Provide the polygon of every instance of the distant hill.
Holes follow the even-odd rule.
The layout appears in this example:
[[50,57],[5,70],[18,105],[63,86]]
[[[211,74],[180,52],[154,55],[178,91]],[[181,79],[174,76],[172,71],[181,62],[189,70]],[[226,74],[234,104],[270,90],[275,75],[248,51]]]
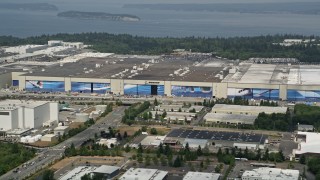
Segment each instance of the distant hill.
[[102,20],[119,21],[140,21],[140,18],[136,16],[132,15],[124,14],[114,14],[99,12],[90,12],[72,11],[68,11],[59,13],[58,12],[58,16],[61,17],[71,18],[84,19],[98,19]]
[[56,6],[48,3],[0,3],[0,9],[14,10],[18,10],[35,11],[56,11],[59,9]]

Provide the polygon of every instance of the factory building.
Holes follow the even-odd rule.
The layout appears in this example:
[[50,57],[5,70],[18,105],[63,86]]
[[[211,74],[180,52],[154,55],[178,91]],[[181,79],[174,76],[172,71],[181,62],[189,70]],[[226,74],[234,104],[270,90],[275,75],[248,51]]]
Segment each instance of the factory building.
[[[260,60],[256,58],[240,64],[230,60],[220,60],[204,54],[188,54],[183,58],[174,55],[154,56],[121,55],[102,53],[91,53],[67,54],[69,49],[75,50],[82,45],[73,43],[67,43],[64,47],[63,42],[55,41],[51,41],[47,49],[36,51],[34,53],[21,54],[3,58],[0,58],[0,62],[4,61],[24,59],[38,55],[59,56],[59,58],[45,62],[23,61],[19,66],[27,66],[28,68],[17,67],[13,70],[10,64],[0,69],[0,87],[7,87],[14,86],[20,90],[35,91],[60,92],[94,93],[101,94],[111,93],[119,95],[138,96],[153,95],[181,97],[222,98],[231,98],[240,97],[251,100],[277,100],[300,101],[320,101],[320,92],[319,65],[303,65],[291,60],[278,58],[270,63],[266,64],[260,64],[260,62],[270,62],[265,60]],[[65,58],[60,58],[61,52]],[[48,64],[51,68],[45,68]],[[291,63],[282,63],[287,61]],[[31,70],[31,66],[35,67]]]
[[236,105],[220,104],[216,104],[212,109],[212,113],[216,113],[233,114],[247,115],[256,116],[263,112],[267,114],[277,113],[281,113],[285,114],[287,112],[287,108],[285,107],[279,107],[261,106],[250,106]]
[[241,179],[244,180],[299,180],[300,177],[299,172],[298,170],[287,169],[271,168],[265,167],[260,168],[251,170],[248,170],[244,172]]
[[37,128],[42,127],[45,122],[50,121],[58,121],[58,103],[54,102],[44,101],[31,101],[9,100],[0,101],[0,129],[4,130],[17,129],[24,129]]

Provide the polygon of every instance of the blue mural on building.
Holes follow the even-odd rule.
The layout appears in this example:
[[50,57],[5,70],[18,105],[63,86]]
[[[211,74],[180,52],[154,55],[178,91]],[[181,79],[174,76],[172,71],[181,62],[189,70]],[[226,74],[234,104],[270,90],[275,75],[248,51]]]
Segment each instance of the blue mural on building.
[[47,92],[64,92],[65,90],[65,85],[63,81],[46,81],[30,80],[26,80],[26,85],[25,89],[28,91],[32,91]]
[[125,84],[124,87],[124,94],[127,95],[159,95],[163,96],[164,94],[164,86],[162,85],[143,85],[129,84]]
[[79,82],[71,82],[71,91],[74,92],[87,93],[91,93],[106,94],[106,93],[111,91],[111,88],[109,83],[97,83]]
[[207,87],[189,86],[172,86],[171,88],[171,92],[172,96],[185,97],[197,97],[206,98],[210,98],[213,96],[213,92],[211,87]]
[[245,99],[255,99],[272,100],[278,100],[279,98],[279,90],[277,89],[267,89],[249,88],[228,88],[228,92],[227,94],[228,98],[241,97]]
[[309,90],[311,91],[297,90],[287,90],[287,100],[290,101],[320,101],[320,90],[314,90],[316,91]]

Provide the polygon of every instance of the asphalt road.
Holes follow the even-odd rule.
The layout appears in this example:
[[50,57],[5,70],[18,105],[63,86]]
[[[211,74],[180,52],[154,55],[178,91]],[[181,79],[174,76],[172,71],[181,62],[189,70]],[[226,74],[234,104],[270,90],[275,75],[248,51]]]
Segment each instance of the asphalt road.
[[17,168],[10,171],[0,177],[0,180],[19,179],[23,179],[33,174],[39,170],[49,165],[49,164],[62,157],[64,152],[64,147],[68,147],[73,143],[77,148],[85,141],[93,137],[95,133],[100,133],[101,130],[110,127],[117,127],[120,123],[122,117],[124,113],[125,107],[118,107],[104,118],[102,118],[93,125],[85,130],[76,135],[57,145],[53,147],[43,149],[36,157],[28,161],[26,166],[20,165],[18,172],[14,172]]

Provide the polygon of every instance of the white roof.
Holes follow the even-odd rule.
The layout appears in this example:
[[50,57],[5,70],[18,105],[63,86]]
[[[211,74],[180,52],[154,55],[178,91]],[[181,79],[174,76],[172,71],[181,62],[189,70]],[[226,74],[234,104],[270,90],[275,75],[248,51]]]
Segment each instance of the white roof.
[[305,135],[306,137],[306,142],[301,142],[298,147],[298,149],[294,150],[294,154],[314,153],[316,153],[320,154],[320,140],[319,142],[320,137],[320,133],[310,132],[300,132],[300,131],[296,134],[301,135]]
[[161,142],[162,144],[166,136],[148,136],[146,137],[141,141],[141,145],[144,146],[150,146],[148,145],[159,146]]
[[88,166],[80,166],[78,167],[77,167],[70,171],[59,179],[60,180],[81,180],[81,177],[92,172],[96,169],[96,167]]
[[207,113],[204,117],[204,119],[208,122],[213,121],[230,122],[243,122],[249,124],[253,124],[255,120],[257,117],[257,115],[250,115],[238,114],[234,114],[216,113]]
[[218,180],[220,176],[221,175],[216,173],[212,173],[196,172],[189,172],[184,176],[183,180]]
[[51,138],[57,136],[54,134],[46,134],[42,137],[46,137]]
[[220,111],[237,112],[265,112],[266,114],[279,113],[286,113],[287,111],[287,107],[279,107],[261,106],[251,106],[235,105],[221,104],[217,104],[213,107],[212,112],[220,110]]
[[135,168],[131,168],[123,174],[119,179],[120,180],[156,180],[160,180],[164,179],[164,178],[168,173],[167,171],[163,171],[155,169],[136,168]]
[[101,173],[110,174],[120,169],[120,167],[115,166],[103,165],[99,167],[92,172],[99,173]]
[[239,143],[235,143],[234,142],[233,147],[243,148],[247,148],[246,147],[249,149],[253,149],[252,148],[256,149],[258,145],[256,144],[251,144]]
[[183,147],[184,145],[185,147],[188,142],[189,147],[194,148],[199,148],[197,147],[201,146],[201,148],[203,148],[207,145],[208,141],[209,140],[203,139],[190,139],[186,138],[183,143]]
[[55,128],[54,131],[59,130],[65,130],[69,128],[69,126],[59,126]]
[[6,100],[4,101],[0,101],[0,111],[3,110],[13,110],[23,106],[23,107],[30,108],[34,108],[43,105],[47,103],[49,103],[49,101],[35,101],[29,100],[31,101],[10,100]]
[[251,177],[251,178],[255,177],[259,177],[263,180],[298,180],[299,178],[299,172],[298,170],[284,169],[277,168],[273,168],[261,167],[263,168],[254,169],[251,171],[245,171],[242,176],[243,177]]

